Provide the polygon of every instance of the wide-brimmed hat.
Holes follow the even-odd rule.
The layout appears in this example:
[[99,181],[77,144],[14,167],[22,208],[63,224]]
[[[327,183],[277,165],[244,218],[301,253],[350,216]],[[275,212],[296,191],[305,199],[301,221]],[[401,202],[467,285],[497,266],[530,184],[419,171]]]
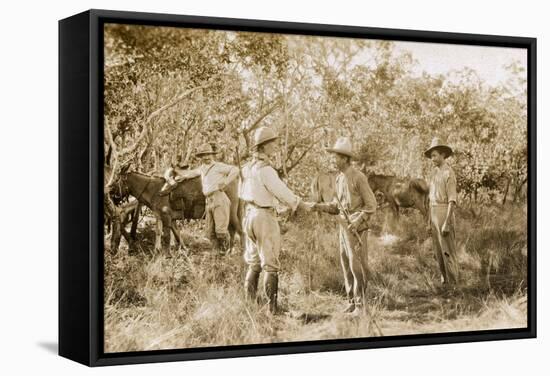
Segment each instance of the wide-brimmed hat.
[[434,150],[438,150],[444,152],[446,158],[453,154],[453,150],[441,140],[437,137],[433,137],[430,147],[424,152],[425,157],[430,158],[431,156],[431,152]]
[[259,127],[254,134],[253,147],[257,147],[269,141],[270,141],[274,140],[278,138],[278,135],[271,129],[267,127]]
[[211,144],[207,143],[206,143],[202,145],[201,145],[195,154],[195,156],[200,157],[206,155],[216,154],[219,152],[214,151]]
[[352,148],[351,140],[347,137],[339,137],[332,148],[327,148],[325,149],[329,152],[336,153],[345,155],[352,158],[356,158],[356,155],[353,153]]

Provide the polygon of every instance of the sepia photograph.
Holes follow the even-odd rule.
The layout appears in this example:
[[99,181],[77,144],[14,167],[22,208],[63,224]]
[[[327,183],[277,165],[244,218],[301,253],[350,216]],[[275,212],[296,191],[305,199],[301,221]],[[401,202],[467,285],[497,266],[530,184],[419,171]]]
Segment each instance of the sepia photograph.
[[103,198],[103,350],[106,354],[132,352],[501,330],[528,327],[528,179],[528,50],[522,48],[161,26],[105,22],[102,32]]

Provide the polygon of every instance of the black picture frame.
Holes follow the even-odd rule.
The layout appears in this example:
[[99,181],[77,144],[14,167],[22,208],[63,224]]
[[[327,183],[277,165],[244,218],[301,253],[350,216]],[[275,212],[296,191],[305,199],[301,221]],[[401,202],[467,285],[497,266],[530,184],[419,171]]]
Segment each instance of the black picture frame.
[[[536,102],[536,38],[436,32],[252,20],[98,10],[90,10],[59,21],[59,355],[90,366],[266,355],[406,346],[528,338],[536,338]],[[524,48],[528,51],[528,250],[528,328],[353,339],[182,349],[104,354],[103,349],[103,149],[102,73],[103,69],[103,24],[107,22],[279,33],[441,43]]]

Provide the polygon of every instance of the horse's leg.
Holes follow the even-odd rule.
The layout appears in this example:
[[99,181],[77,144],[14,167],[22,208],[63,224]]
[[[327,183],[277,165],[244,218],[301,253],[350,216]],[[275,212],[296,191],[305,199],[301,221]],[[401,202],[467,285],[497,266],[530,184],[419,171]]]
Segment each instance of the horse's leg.
[[171,227],[170,227],[179,246],[183,248],[187,253],[188,249],[185,244],[181,238],[181,237],[174,220],[172,220],[172,224]]
[[128,249],[132,249],[134,245],[134,238],[133,240],[131,236],[126,230],[126,226],[131,218],[127,214],[123,219],[122,217],[121,232],[122,236],[124,237],[128,245]]
[[398,227],[399,219],[399,206],[395,200],[395,199],[390,202],[390,206],[392,213],[391,226],[392,231],[397,231]]
[[154,247],[155,252],[159,253],[162,249],[162,240],[161,236],[163,229],[162,219],[160,215],[156,213],[155,214],[156,220],[155,249]]
[[141,203],[138,203],[138,204],[133,213],[132,220],[132,225],[130,233],[131,238],[134,240],[136,239],[137,227],[139,219],[139,215],[141,211]]
[[113,253],[117,253],[120,245],[121,236],[124,236],[129,245],[130,243],[127,232],[125,230],[125,226],[127,222],[127,215],[126,208],[120,208],[116,207],[114,215],[111,219],[112,227],[111,250]]
[[162,246],[164,250],[168,250],[170,246],[171,236],[172,220],[171,209],[167,206],[163,206],[162,209],[161,218],[163,226],[162,239]]
[[116,218],[111,220],[112,225],[111,244],[111,253],[115,254],[119,251],[118,250],[120,243],[121,235],[120,222]]
[[110,233],[112,229],[112,223],[111,218],[107,215],[105,216],[104,217],[105,222],[107,229],[107,233]]

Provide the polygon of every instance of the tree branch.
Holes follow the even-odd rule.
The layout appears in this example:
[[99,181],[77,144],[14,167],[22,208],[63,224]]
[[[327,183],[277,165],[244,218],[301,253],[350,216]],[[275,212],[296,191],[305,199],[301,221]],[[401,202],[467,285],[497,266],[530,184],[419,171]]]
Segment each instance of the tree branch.
[[141,132],[134,144],[122,150],[120,154],[124,155],[129,153],[133,153],[140,143],[143,140],[149,129],[147,126],[154,119],[163,112],[172,107],[187,97],[195,92],[209,87],[213,85],[214,77],[220,76],[218,75],[214,76],[206,83],[188,90],[178,95],[168,103],[154,111],[148,116]]
[[281,99],[279,98],[274,101],[272,105],[253,122],[251,126],[247,127],[243,130],[243,134],[247,135],[252,131],[257,128],[262,121],[269,115],[280,105]]
[[307,154],[315,145],[318,141],[314,142],[300,154],[298,158],[287,168],[287,172],[289,172],[298,165],[301,161]]

